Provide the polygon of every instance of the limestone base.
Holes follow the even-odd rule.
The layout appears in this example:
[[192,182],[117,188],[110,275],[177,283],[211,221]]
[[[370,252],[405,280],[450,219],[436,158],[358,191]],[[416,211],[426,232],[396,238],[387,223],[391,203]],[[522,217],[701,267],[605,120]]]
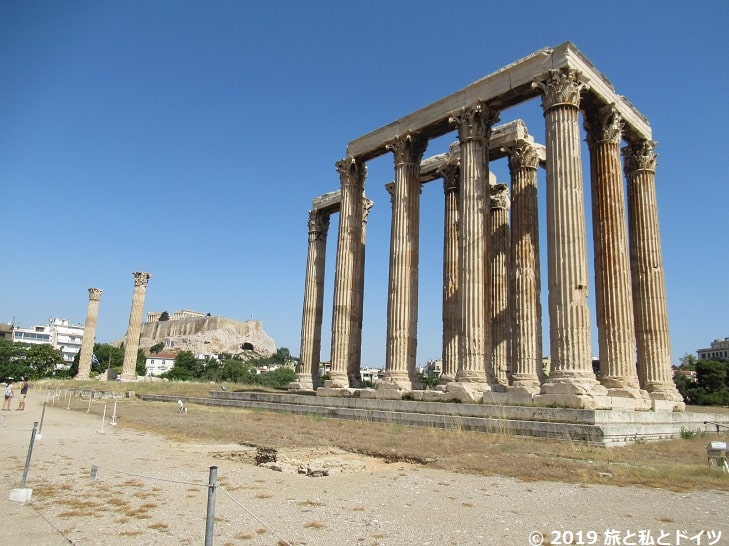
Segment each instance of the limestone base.
[[[518,403],[516,397],[526,397],[526,393],[487,393],[495,400],[506,400],[505,404],[473,403],[454,403],[453,393],[434,390],[403,392],[413,399],[375,399],[375,389],[335,389],[319,391],[330,396],[312,396],[308,394],[271,393],[211,390],[208,398],[188,399],[189,403],[216,406],[250,408],[370,422],[395,423],[406,425],[501,433],[584,442],[605,447],[623,445],[640,440],[655,440],[680,437],[683,431],[713,431],[715,426],[706,422],[729,426],[729,415],[675,411],[673,401],[652,400],[653,408],[649,411],[636,411],[632,409],[577,409]],[[165,395],[141,395],[144,400],[177,402],[177,397]],[[612,403],[621,397],[604,397]],[[543,398],[556,395],[536,395]]]

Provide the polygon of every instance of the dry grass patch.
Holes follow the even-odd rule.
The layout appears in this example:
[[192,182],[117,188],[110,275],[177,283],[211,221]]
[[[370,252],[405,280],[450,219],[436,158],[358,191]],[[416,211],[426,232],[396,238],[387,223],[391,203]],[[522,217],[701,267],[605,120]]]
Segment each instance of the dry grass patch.
[[[608,449],[577,442],[530,438],[453,429],[449,430],[367,422],[356,422],[263,411],[189,404],[193,408],[183,419],[177,418],[175,404],[121,398],[116,412],[128,428],[157,433],[171,440],[230,444],[246,437],[246,445],[293,449],[298,448],[336,447],[347,451],[380,458],[388,462],[405,462],[467,474],[511,476],[527,482],[548,481],[591,484],[638,485],[681,491],[700,489],[727,489],[726,474],[710,471],[706,459],[706,443],[713,439],[726,439],[714,434],[698,435],[694,438],[640,443]],[[131,387],[137,394],[154,393],[186,398],[206,398],[212,386],[206,383],[136,383]],[[103,385],[104,390],[124,391],[130,386],[122,384]],[[87,388],[72,381],[67,385],[57,381],[59,388]],[[91,412],[100,413],[104,408],[92,405]],[[97,382],[89,382],[88,388],[101,388]],[[722,408],[711,408],[711,411],[722,412]],[[228,385],[233,390],[239,386]]]
[[149,525],[148,526],[149,529],[157,530],[161,531],[165,531],[169,528],[169,524],[160,522],[156,522]]
[[301,501],[296,504],[300,506],[317,507],[325,506],[326,505],[324,502],[317,500],[307,500],[305,501]]
[[310,528],[321,529],[326,528],[326,525],[324,523],[317,520],[315,520],[304,524],[305,529],[306,528]]
[[272,498],[273,496],[273,495],[265,493],[259,493],[254,497],[261,499],[265,499]]

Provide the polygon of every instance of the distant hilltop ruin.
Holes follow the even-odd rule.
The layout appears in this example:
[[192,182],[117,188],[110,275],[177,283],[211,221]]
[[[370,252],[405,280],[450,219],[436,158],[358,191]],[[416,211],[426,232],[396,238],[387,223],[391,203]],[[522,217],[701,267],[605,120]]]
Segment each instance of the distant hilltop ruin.
[[261,321],[251,320],[242,322],[227,318],[188,310],[179,310],[169,316],[169,320],[160,320],[165,312],[147,312],[147,321],[142,324],[140,347],[146,351],[155,344],[162,343],[166,350],[179,351],[190,351],[195,354],[224,353],[237,354],[244,350],[251,350],[266,356],[276,353],[275,341],[263,330]]

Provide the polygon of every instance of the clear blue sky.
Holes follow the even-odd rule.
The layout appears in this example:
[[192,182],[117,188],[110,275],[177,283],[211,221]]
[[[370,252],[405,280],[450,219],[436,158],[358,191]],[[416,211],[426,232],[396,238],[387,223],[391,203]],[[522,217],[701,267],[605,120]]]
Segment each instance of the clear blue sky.
[[[674,360],[729,334],[729,298],[726,205],[729,201],[727,170],[729,2],[603,2],[363,1],[259,2],[117,1],[95,2],[5,0],[0,7],[0,229],[4,239],[0,320],[29,327],[57,316],[84,323],[90,286],[103,289],[96,341],[121,339],[129,321],[134,271],[152,272],[144,311],[191,309],[241,320],[258,318],[277,344],[298,355],[307,242],[307,214],[313,198],[340,186],[334,163],[345,155],[348,142],[430,103],[538,49],[571,40],[650,121],[659,154],[657,184]],[[392,157],[370,161],[365,191],[376,204],[369,217],[362,364],[384,367],[387,270],[391,206],[383,185],[393,178]],[[440,356],[442,185],[436,181],[422,190],[420,314],[418,364]],[[328,359],[337,219],[330,230],[322,358]],[[544,130],[539,99],[502,114],[503,122],[521,116],[539,141]],[[455,134],[431,144],[425,156],[444,150]],[[491,165],[501,182],[508,178],[504,160]]]

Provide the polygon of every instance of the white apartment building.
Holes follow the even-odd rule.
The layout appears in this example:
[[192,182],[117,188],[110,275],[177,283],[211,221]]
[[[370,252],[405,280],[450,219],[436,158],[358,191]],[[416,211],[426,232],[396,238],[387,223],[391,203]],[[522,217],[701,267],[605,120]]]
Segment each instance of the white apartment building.
[[13,329],[13,342],[20,342],[30,344],[49,344],[55,348],[60,350],[63,356],[64,363],[69,365],[72,363],[75,356],[80,350],[84,333],[84,325],[71,325],[68,320],[59,318],[54,318],[49,321],[48,325],[37,325],[32,328],[21,328],[17,327]]
[[709,348],[702,349],[698,349],[697,352],[699,360],[706,360],[729,359],[729,338],[713,340]]

